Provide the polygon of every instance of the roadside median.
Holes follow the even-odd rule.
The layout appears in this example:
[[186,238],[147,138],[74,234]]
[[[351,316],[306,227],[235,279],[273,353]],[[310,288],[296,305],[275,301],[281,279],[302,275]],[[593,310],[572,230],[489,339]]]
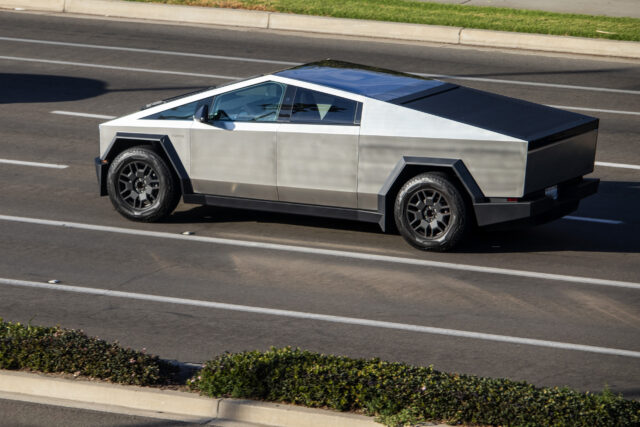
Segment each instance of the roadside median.
[[[179,364],[87,336],[83,332],[54,327],[40,327],[0,321],[0,370],[0,393],[39,396],[160,413],[195,417],[202,420],[223,419],[271,425],[323,425],[375,426],[374,418],[388,426],[401,426],[434,421],[461,424],[504,425],[520,426],[531,425],[640,425],[640,402],[630,401],[606,391],[597,394],[583,393],[566,388],[535,387],[529,383],[439,372],[431,367],[420,367],[374,359],[356,359],[285,348],[220,355],[215,357],[187,379],[180,375]],[[72,375],[72,379],[6,371],[25,370]],[[81,380],[91,378],[138,386],[125,386]]]
[[[0,0],[0,8],[6,8],[161,21],[179,24],[220,25],[283,31],[293,31],[343,36],[439,43],[455,45],[513,49],[640,59],[640,18],[613,18],[514,10],[493,8],[447,5],[435,5],[427,3],[386,0],[378,5],[369,0],[342,2],[335,1],[323,6],[313,2],[308,6],[298,0],[287,3],[273,0],[203,1],[194,2],[176,0],[169,4],[163,0],[157,2],[109,0]],[[459,7],[465,15],[454,20],[446,17]],[[236,8],[190,6],[189,3],[232,6]],[[427,4],[431,9],[426,9],[428,13],[414,13],[414,8]],[[408,3],[411,9],[402,9]]]

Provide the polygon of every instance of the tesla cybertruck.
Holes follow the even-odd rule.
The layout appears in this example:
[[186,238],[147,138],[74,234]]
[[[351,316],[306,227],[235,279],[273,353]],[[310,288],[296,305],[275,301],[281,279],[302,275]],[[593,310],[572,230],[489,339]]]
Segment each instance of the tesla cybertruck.
[[131,220],[156,221],[169,216],[181,199],[187,203],[347,219],[378,223],[383,230],[397,229],[410,244],[424,250],[446,250],[454,247],[471,227],[528,222],[539,223],[558,218],[576,210],[581,199],[596,192],[600,180],[583,178],[593,171],[599,119],[432,79],[339,61],[324,60],[162,101],[100,125],[100,155],[95,162],[101,195],[108,195],[116,210]]

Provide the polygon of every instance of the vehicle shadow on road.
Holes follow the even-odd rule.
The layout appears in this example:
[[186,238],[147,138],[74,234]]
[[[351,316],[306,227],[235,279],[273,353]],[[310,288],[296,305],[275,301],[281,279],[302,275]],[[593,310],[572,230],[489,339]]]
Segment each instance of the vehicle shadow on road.
[[15,103],[34,103],[57,102],[81,100],[98,96],[107,92],[106,83],[102,81],[93,79],[50,75],[0,73],[0,85],[3,89],[0,93],[0,104]]
[[[498,231],[476,229],[453,251],[460,253],[507,253],[560,251],[640,253],[640,225],[637,214],[640,209],[640,182],[621,182],[603,181],[598,194],[582,201],[580,209],[571,215],[577,217],[616,220],[622,223],[611,224],[567,219],[559,219],[544,225],[514,228]],[[193,208],[176,212],[166,221],[170,223],[268,223],[353,231],[349,239],[357,238],[357,233],[363,233],[365,242],[367,235],[383,234],[377,224],[297,215],[214,207],[198,206]],[[389,239],[399,239],[398,233],[389,233]]]
[[[503,253],[518,252],[534,252],[557,251],[639,253],[640,249],[640,190],[640,182],[601,181],[598,194],[582,200],[579,210],[569,215],[583,220],[563,218],[543,225],[502,231],[477,231],[474,236],[458,248],[458,252],[499,252]],[[601,219],[620,223],[606,223],[590,221],[586,219]]]
[[477,231],[473,237],[458,248],[456,252],[467,253],[505,253],[562,251],[591,252],[640,253],[640,226],[603,224],[584,222],[564,219],[560,219],[544,225],[506,231]]
[[[0,104],[25,103],[41,103],[74,101],[87,99],[113,92],[171,91],[176,91],[180,94],[187,90],[201,89],[201,87],[188,86],[174,87],[126,88],[119,89],[115,88],[108,88],[106,82],[94,79],[51,75],[0,73]],[[168,93],[167,97],[172,95]]]

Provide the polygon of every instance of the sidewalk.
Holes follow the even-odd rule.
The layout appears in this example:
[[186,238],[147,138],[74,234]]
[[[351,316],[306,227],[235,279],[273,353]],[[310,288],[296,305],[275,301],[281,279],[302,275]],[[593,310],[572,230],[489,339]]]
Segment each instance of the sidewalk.
[[93,381],[82,378],[72,379],[63,376],[17,371],[0,370],[0,398],[14,400],[113,413],[135,415],[166,420],[180,421],[211,425],[278,427],[384,427],[371,417],[347,412],[339,412],[332,410],[309,408],[295,405],[229,398],[211,398],[188,392],[145,387],[119,385],[101,381]]
[[488,6],[521,9],[539,10],[552,12],[594,15],[602,15],[616,17],[625,17],[640,18],[640,0],[414,0],[416,1],[475,6]]

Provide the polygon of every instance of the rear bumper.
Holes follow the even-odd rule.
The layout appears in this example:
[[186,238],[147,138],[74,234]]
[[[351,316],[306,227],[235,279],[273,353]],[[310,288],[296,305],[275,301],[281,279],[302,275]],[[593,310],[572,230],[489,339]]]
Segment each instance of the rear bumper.
[[550,221],[566,215],[576,210],[580,200],[597,192],[600,179],[583,179],[577,183],[558,186],[558,198],[554,200],[550,197],[542,196],[532,200],[513,202],[490,202],[473,204],[478,226],[486,226],[524,220],[530,223],[538,224]]
[[108,163],[103,163],[103,161],[100,157],[96,157],[94,160],[96,171],[99,188],[99,196],[107,196],[106,180],[107,172],[109,165]]

